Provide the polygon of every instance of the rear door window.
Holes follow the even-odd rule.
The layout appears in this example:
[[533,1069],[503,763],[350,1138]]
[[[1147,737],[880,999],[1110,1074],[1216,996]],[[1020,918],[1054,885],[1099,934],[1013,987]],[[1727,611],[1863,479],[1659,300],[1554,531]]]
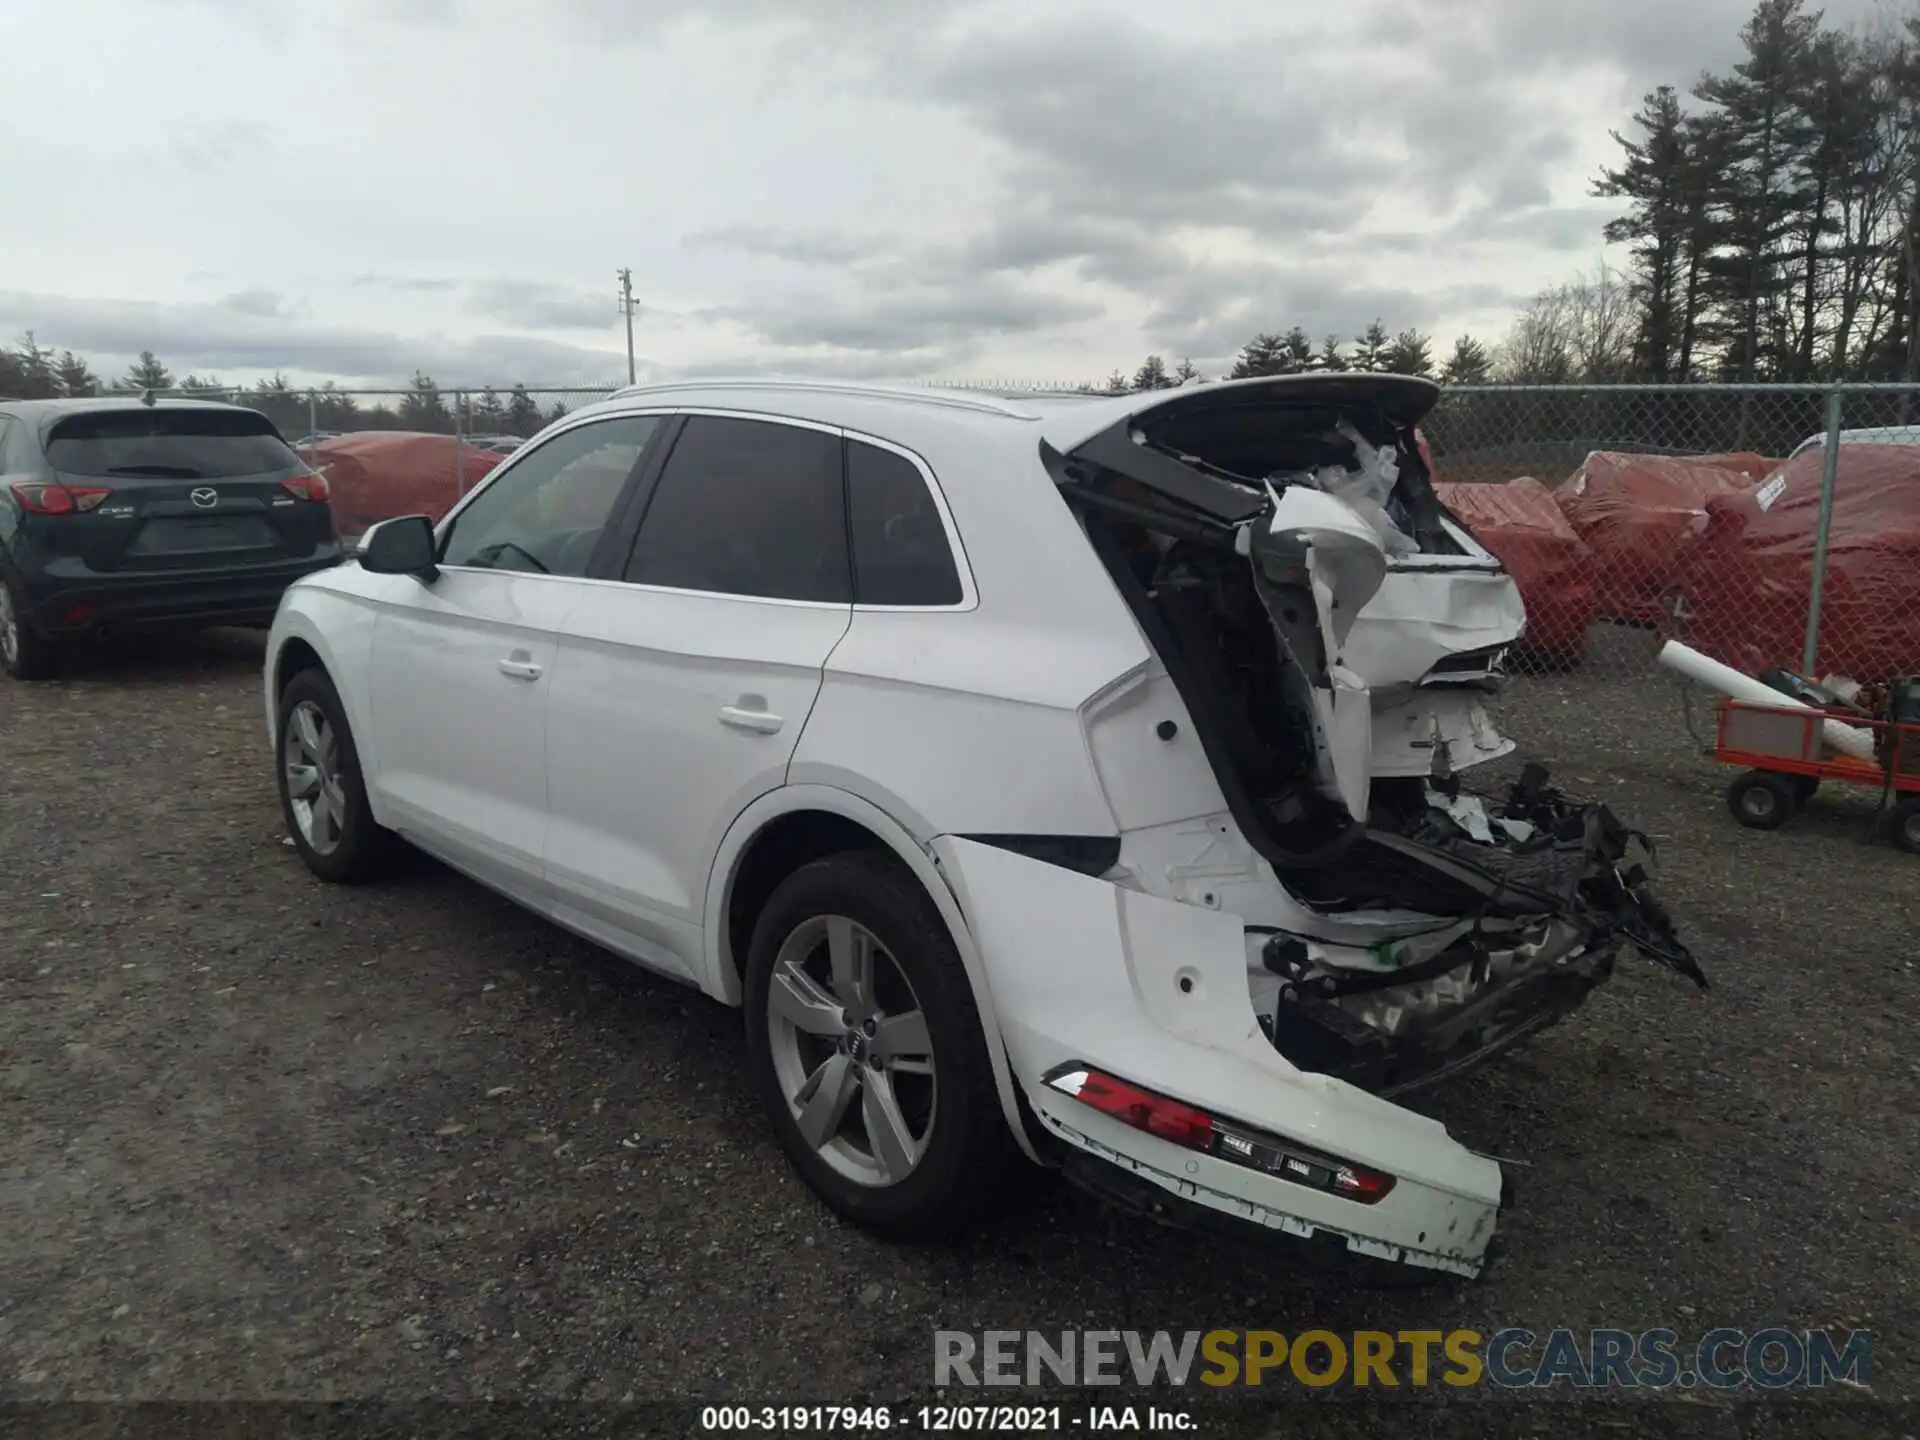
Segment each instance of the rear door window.
[[949,537],[925,477],[911,461],[894,451],[852,439],[847,445],[847,479],[850,529],[853,543],[855,600],[858,604],[897,607],[937,607],[958,605],[964,596]]
[[842,442],[838,434],[772,421],[693,416],[677,439],[646,509],[624,578],[631,583],[740,596],[846,604],[852,595],[842,470]]
[[242,410],[139,408],[79,414],[58,420],[47,434],[46,451],[49,464],[58,472],[91,477],[121,476],[207,480],[228,479],[300,468],[300,462],[265,416]]

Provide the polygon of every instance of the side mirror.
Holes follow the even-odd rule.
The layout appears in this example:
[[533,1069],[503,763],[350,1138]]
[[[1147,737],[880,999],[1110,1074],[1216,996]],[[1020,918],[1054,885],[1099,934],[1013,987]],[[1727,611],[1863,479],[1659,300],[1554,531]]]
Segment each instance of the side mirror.
[[361,568],[369,573],[410,575],[430,584],[438,575],[432,524],[425,515],[409,515],[378,522],[365,531],[359,542],[358,557]]

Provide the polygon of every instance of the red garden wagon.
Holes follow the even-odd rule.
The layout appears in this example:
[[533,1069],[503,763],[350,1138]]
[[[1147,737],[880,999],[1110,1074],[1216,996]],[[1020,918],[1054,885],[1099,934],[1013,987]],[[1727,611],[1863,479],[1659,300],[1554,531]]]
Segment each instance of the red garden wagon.
[[[1875,720],[1850,712],[1765,705],[1723,697],[1719,702],[1715,759],[1724,764],[1749,767],[1730,784],[1726,801],[1736,821],[1752,829],[1772,830],[1790,820],[1825,781],[1869,786],[1892,801],[1892,832],[1897,843],[1909,852],[1920,853],[1920,724]],[[1867,760],[1831,751],[1823,741],[1822,724],[1830,719],[1873,735],[1876,759]]]

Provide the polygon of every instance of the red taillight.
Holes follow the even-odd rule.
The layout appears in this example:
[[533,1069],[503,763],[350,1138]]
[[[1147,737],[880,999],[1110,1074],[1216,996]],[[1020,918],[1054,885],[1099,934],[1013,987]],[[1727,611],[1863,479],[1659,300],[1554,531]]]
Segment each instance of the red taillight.
[[1052,1087],[1131,1126],[1192,1149],[1205,1150],[1211,1147],[1214,1122],[1209,1115],[1191,1106],[1145,1090],[1099,1072],[1076,1067],[1058,1074],[1047,1081]]
[[112,492],[110,487],[68,485],[53,483],[29,483],[10,486],[15,498],[26,512],[41,515],[58,515],[89,512],[99,506]]
[[317,502],[325,502],[329,497],[330,491],[324,476],[316,472],[311,472],[283,480],[282,487],[297,498]]
[[1050,1088],[1112,1116],[1135,1128],[1234,1164],[1365,1204],[1376,1203],[1394,1188],[1396,1177],[1227,1120],[1220,1120],[1192,1106],[1149,1091],[1081,1065],[1069,1065],[1052,1071],[1043,1082]]

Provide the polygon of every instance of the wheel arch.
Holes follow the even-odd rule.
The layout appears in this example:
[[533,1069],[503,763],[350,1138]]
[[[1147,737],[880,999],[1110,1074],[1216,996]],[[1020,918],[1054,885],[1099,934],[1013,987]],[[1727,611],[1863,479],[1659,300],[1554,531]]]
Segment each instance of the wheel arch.
[[735,958],[735,928],[744,928],[781,878],[810,860],[852,849],[879,848],[889,853],[913,874],[940,914],[972,988],[1004,1117],[1019,1146],[1030,1158],[1039,1159],[1026,1123],[985,969],[956,897],[931,854],[906,829],[877,806],[849,792],[822,785],[785,786],[762,796],[738,816],[723,839],[712,866],[704,907],[703,989],[728,1005],[742,1005],[744,954]]

